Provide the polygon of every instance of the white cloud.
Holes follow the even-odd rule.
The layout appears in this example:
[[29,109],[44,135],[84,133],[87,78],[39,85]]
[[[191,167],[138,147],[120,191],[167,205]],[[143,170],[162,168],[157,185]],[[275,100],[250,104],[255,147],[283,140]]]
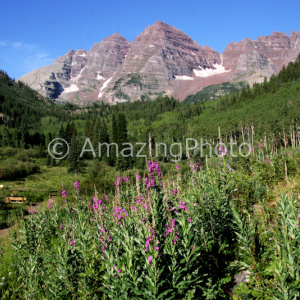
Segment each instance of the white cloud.
[[12,41],[11,46],[16,49],[20,49],[24,51],[32,52],[37,51],[40,49],[40,46],[38,45],[28,43],[21,41],[17,41],[19,42],[13,42]]
[[53,60],[48,53],[39,51],[37,52],[36,52],[31,55],[29,55],[25,58],[24,59],[24,65],[29,71],[34,70],[46,65],[52,64],[53,62]]
[[10,45],[15,48],[20,48],[22,46],[22,42],[14,42]]
[[40,68],[45,65],[52,64],[54,59],[51,56],[42,46],[21,41],[0,41],[0,46],[2,46],[0,49],[0,63],[1,69],[3,69],[12,77],[17,78],[33,70]]

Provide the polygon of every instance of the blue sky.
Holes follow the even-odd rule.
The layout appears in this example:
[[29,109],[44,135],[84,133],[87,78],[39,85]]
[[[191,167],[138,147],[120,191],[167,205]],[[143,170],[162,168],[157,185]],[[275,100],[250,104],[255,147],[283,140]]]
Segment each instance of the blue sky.
[[52,64],[54,59],[64,54],[71,49],[84,49],[89,50],[93,44],[116,32],[118,32],[131,41],[148,26],[159,20],[178,28],[190,36],[202,46],[207,45],[222,53],[228,43],[241,40],[245,37],[255,39],[259,36],[268,35],[275,31],[285,32],[289,35],[291,30],[300,31],[300,0],[295,0],[225,1],[221,0],[193,1],[165,0],[139,1],[85,0],[54,0],[50,1],[36,0],[2,0],[0,4],[1,13],[0,24],[0,68],[6,71],[11,77],[16,78],[44,65]]

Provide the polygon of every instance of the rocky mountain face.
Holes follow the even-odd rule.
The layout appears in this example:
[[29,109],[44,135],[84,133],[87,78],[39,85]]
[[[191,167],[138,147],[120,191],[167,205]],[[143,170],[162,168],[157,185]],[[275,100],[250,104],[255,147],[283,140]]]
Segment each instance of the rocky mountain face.
[[289,61],[294,61],[300,52],[300,31],[297,33],[292,31],[289,37],[284,33],[274,32],[272,35],[261,37],[254,41],[247,38],[237,43],[234,42],[229,44],[223,52],[223,64],[226,69],[231,69],[230,79],[235,80],[238,78],[241,80],[246,80],[252,83],[262,81],[265,76],[269,78],[272,74],[279,72],[284,64],[287,65]]
[[154,25],[147,27],[132,43],[117,33],[92,46],[91,51],[81,50],[72,50],[63,56],[55,60],[53,64],[31,72],[19,78],[31,87],[50,99],[65,101],[73,101],[79,104],[100,100],[113,104],[126,101],[134,101],[140,99],[153,99],[162,94],[171,95],[181,100],[209,85],[228,81],[232,82],[245,80],[251,83],[263,81],[265,76],[268,78],[279,71],[283,65],[295,59],[300,51],[300,31],[292,32],[289,37],[284,33],[274,32],[271,36],[260,37],[255,41],[246,38],[242,41],[230,43],[221,55],[216,51],[207,46],[200,46],[182,31],[158,20]]
[[107,79],[112,77],[114,73],[121,65],[130,48],[132,43],[117,33],[111,36],[106,38],[101,42],[94,44],[89,51],[83,50],[71,51],[55,60],[53,65],[49,65],[33,71],[17,79],[22,81],[48,98],[54,100],[69,101],[73,101],[77,103],[82,104],[88,101],[94,101],[98,99],[99,91],[107,83]]

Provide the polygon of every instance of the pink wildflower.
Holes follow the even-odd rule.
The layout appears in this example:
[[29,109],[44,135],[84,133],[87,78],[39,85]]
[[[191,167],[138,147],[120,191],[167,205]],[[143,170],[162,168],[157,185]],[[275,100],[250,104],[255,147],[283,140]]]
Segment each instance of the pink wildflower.
[[64,198],[68,198],[67,192],[66,191],[62,191],[62,197]]
[[75,189],[80,189],[79,181],[75,181],[74,184]]

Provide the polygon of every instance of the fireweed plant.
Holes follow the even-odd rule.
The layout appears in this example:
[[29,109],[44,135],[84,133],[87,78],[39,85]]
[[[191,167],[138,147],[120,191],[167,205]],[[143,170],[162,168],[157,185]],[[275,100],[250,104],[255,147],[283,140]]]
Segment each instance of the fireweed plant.
[[[297,292],[298,268],[299,229],[296,202],[284,197],[279,208],[279,217],[273,220],[264,204],[262,192],[245,192],[239,177],[248,178],[249,168],[257,170],[260,165],[269,167],[272,175],[277,162],[271,155],[269,164],[257,150],[257,161],[243,162],[242,171],[237,172],[238,161],[229,160],[225,153],[217,158],[215,167],[211,168],[208,163],[190,161],[190,171],[182,175],[179,165],[174,166],[175,176],[172,181],[165,179],[156,161],[149,160],[144,177],[137,173],[132,177],[118,177],[115,182],[116,196],[109,198],[96,192],[94,199],[84,199],[81,195],[79,182],[74,182],[74,191],[63,191],[61,203],[51,202],[46,210],[31,214],[11,236],[12,251],[2,257],[12,257],[1,275],[4,279],[0,288],[2,299],[17,299],[21,294],[24,299],[231,299],[233,294],[246,298],[266,294],[266,288],[270,298],[285,292],[285,298],[276,296],[280,299],[290,299]],[[234,289],[234,274],[246,269],[250,274],[250,281]],[[246,201],[247,195],[257,196],[264,216],[251,212],[252,202]],[[260,178],[254,176],[255,186]],[[237,199],[237,192],[243,196]],[[77,200],[72,200],[72,193]]]

